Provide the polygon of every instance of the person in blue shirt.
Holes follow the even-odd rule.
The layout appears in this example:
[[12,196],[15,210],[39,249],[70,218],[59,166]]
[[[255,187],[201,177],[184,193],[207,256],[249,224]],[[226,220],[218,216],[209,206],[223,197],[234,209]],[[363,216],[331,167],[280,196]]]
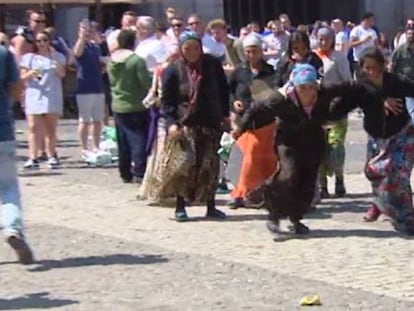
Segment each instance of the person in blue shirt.
[[0,44],[0,173],[0,200],[2,203],[2,224],[7,243],[14,249],[18,257],[19,262],[23,264],[31,264],[33,261],[33,255],[29,247],[24,238],[20,195],[15,161],[16,157],[16,147],[14,135],[13,121],[11,111],[11,101],[19,101],[22,90],[22,84],[13,54]]

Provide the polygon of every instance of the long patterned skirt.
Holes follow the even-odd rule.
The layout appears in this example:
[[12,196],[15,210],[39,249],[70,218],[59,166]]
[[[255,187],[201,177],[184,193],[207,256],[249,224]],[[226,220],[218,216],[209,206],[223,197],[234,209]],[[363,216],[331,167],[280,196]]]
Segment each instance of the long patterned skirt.
[[184,129],[181,139],[175,140],[167,138],[163,154],[160,160],[160,169],[157,175],[152,175],[152,183],[159,199],[164,199],[179,195],[190,201],[205,202],[214,198],[216,189],[218,184],[219,164],[219,157],[217,153],[221,135],[221,130],[199,126]]
[[154,187],[154,180],[153,176],[159,175],[161,170],[161,160],[164,149],[166,134],[166,126],[164,118],[159,118],[156,131],[156,136],[153,142],[151,152],[147,160],[147,164],[145,173],[142,184],[139,189],[139,197],[144,200],[148,200],[152,203],[157,202],[160,200],[158,192],[156,187]]
[[413,214],[413,208],[412,195],[410,183],[410,178],[414,163],[414,127],[410,124],[389,140],[377,139],[369,137],[367,147],[367,164],[365,170],[366,177],[371,181],[374,197],[374,202],[383,213],[391,217],[395,222],[400,223],[412,222]]

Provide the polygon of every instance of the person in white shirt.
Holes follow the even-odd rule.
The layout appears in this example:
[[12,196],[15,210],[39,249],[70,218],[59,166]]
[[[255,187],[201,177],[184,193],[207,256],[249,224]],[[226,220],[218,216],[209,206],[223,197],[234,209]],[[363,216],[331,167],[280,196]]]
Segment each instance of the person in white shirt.
[[163,63],[167,60],[168,56],[168,52],[166,47],[156,36],[157,26],[156,22],[154,18],[149,16],[140,16],[137,20],[137,25],[139,40],[139,42],[135,50],[135,53],[146,61],[147,69],[151,72],[153,72],[155,68]]
[[216,19],[209,22],[207,26],[207,32],[202,39],[203,49],[204,53],[212,55],[220,60],[224,60],[225,55],[226,51],[227,27],[223,20]]
[[[407,42],[407,39],[405,30],[398,32],[394,39],[393,43],[394,49],[396,49],[401,46]],[[409,18],[406,23],[406,29],[409,28],[413,28],[414,26],[414,18]]]
[[376,32],[373,28],[375,20],[374,19],[374,15],[371,13],[366,13],[363,17],[361,23],[357,26],[353,28],[350,34],[350,48],[353,48],[353,59],[356,64],[360,59],[363,54],[364,50],[369,47],[375,47],[378,43],[378,37]]
[[175,16],[170,20],[171,32],[167,33],[167,37],[165,41],[161,40],[166,46],[168,51],[169,55],[172,55],[178,53],[179,37],[184,30],[185,30],[184,21],[181,17]]
[[346,56],[347,56],[349,48],[348,49],[349,43],[348,37],[344,29],[344,24],[342,20],[338,18],[337,19],[333,19],[331,23],[331,28],[334,30],[335,34],[335,50],[341,52]]
[[195,13],[194,13],[190,15],[187,20],[188,30],[195,32],[200,38],[203,38],[205,34],[205,27],[203,22],[201,16]]
[[121,21],[121,28],[113,31],[109,33],[106,40],[107,42],[108,48],[111,54],[118,49],[118,42],[117,40],[120,32],[124,29],[130,29],[135,27],[137,20],[137,16],[135,12],[131,11],[126,11],[125,13],[124,11]]
[[264,55],[267,63],[271,65],[275,68],[282,55],[286,52],[288,48],[289,34],[283,29],[280,21],[275,19],[269,26],[272,33],[268,35],[263,38],[264,44]]

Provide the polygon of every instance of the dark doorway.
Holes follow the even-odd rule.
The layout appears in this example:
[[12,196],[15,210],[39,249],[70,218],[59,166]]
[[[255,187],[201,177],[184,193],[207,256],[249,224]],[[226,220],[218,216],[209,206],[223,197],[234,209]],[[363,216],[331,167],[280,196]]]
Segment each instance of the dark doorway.
[[225,18],[231,26],[234,32],[252,21],[258,21],[263,27],[268,20],[277,18],[282,13],[288,14],[293,24],[293,25],[304,24],[312,24],[317,20],[329,20],[335,18],[339,18],[346,20],[358,21],[360,9],[360,0],[270,0],[223,0]]
[[289,15],[293,24],[308,24],[312,23],[319,18],[319,6],[320,0],[223,0],[224,8],[224,14],[226,19],[232,27],[233,30],[236,30],[252,21],[258,21],[263,27],[268,20],[275,19],[282,13],[285,13]]

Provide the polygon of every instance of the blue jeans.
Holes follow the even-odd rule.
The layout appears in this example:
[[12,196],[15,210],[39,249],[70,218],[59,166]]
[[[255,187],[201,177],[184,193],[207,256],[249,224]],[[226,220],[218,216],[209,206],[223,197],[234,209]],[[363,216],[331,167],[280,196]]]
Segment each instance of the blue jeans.
[[0,200],[2,204],[2,223],[4,234],[7,236],[14,235],[23,236],[23,227],[20,194],[17,176],[16,165],[16,145],[15,141],[0,141]]
[[115,124],[117,133],[117,139],[119,160],[118,165],[121,178],[125,180],[132,180],[133,177],[143,178],[146,168],[147,157],[146,148],[148,135],[149,119],[148,111],[141,111],[143,112],[123,113],[114,113]]

